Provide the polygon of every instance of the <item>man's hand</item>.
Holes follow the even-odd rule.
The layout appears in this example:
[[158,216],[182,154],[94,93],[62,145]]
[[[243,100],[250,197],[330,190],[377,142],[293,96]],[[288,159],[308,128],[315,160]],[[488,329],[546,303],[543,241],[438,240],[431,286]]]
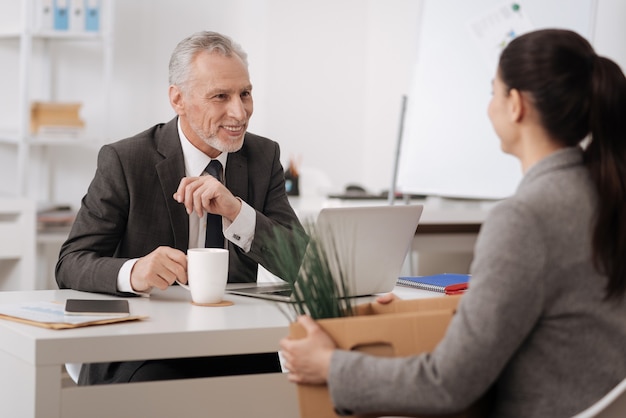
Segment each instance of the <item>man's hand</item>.
[[203,217],[205,212],[221,215],[232,222],[237,216],[241,209],[241,201],[234,196],[225,186],[216,179],[209,175],[197,177],[185,177],[181,179],[177,190],[173,197],[178,202],[184,204],[188,214],[195,212],[199,217]]
[[169,247],[162,246],[145,256],[137,260],[132,269],[130,277],[130,282],[133,289],[138,292],[146,292],[155,287],[159,289],[164,290],[177,280],[183,283],[187,283],[187,257],[182,251]]

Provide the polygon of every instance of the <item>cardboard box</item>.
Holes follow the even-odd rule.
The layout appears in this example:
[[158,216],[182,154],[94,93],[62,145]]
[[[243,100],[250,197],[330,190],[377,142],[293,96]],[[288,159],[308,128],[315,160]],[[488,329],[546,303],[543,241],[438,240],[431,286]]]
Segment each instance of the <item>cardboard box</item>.
[[31,133],[76,133],[84,128],[84,123],[79,116],[81,105],[80,103],[39,102],[33,102],[31,105]]
[[[357,316],[318,320],[318,324],[330,335],[341,349],[359,351],[374,355],[392,357],[400,357],[432,351],[437,344],[443,337],[461,296],[462,295],[410,300],[400,300],[384,305],[372,303],[357,306]],[[335,414],[326,386],[312,385],[298,385],[298,393],[301,418],[334,418],[339,416]],[[485,402],[481,401],[464,412],[445,416],[449,418],[474,418],[482,416]],[[292,323],[290,329],[290,338],[299,339],[306,335],[304,328],[296,323]]]

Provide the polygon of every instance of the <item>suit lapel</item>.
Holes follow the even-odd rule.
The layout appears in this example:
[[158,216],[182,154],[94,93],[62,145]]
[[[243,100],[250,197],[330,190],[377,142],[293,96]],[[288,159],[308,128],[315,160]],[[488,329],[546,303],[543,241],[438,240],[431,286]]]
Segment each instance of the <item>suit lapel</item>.
[[249,201],[248,190],[248,165],[247,158],[241,150],[237,152],[228,154],[227,163],[225,173],[226,181],[226,185],[233,195],[240,197],[243,201]]
[[185,176],[184,160],[177,128],[177,118],[174,118],[164,126],[155,136],[158,152],[165,158],[156,165],[156,169],[165,199],[169,220],[171,224],[175,241],[174,247],[182,251],[186,251],[189,244],[189,218],[184,206],[174,200],[173,195],[177,189],[181,178]]

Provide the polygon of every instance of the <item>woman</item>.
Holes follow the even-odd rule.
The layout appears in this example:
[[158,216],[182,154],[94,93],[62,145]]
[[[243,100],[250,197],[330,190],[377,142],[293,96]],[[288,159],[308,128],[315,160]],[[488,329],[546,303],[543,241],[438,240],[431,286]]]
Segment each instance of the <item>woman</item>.
[[[443,340],[432,353],[405,358],[377,358],[354,352],[338,350],[331,339],[308,317],[298,318],[309,333],[304,340],[282,339],[281,346],[293,383],[327,384],[335,407],[346,414],[356,413],[439,414],[463,410],[493,387],[495,396],[492,417],[568,417],[593,404],[626,376],[626,121],[626,80],[616,63],[596,55],[587,41],[573,32],[562,30],[541,30],[515,38],[502,53],[493,86],[493,97],[487,111],[504,151],[518,158],[525,175],[514,196],[496,205],[481,228],[471,268],[471,290],[464,296]],[[592,139],[584,150],[580,145],[589,133]]]

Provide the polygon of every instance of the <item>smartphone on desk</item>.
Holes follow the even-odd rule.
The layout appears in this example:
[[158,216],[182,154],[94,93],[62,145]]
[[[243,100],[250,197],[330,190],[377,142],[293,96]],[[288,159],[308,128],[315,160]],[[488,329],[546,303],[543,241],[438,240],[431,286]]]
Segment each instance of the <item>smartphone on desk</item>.
[[87,315],[124,316],[130,315],[129,304],[127,300],[123,299],[66,299],[65,312],[68,315]]

